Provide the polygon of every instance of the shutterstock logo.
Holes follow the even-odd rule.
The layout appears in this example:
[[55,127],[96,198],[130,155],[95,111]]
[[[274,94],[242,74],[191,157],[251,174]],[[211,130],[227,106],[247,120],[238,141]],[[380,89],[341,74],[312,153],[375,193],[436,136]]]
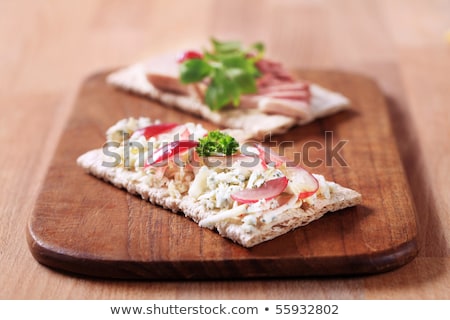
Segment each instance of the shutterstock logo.
[[[173,155],[163,160],[153,164],[152,167],[163,167],[170,163],[182,167],[188,164],[193,167],[200,167],[203,165],[210,167],[231,167],[235,161],[239,160],[242,167],[256,167],[262,159],[268,164],[272,163],[285,162],[287,166],[295,167],[299,165],[309,168],[315,168],[324,165],[328,167],[334,166],[349,167],[342,153],[349,140],[336,140],[332,131],[325,131],[323,141],[316,140],[308,141],[299,146],[293,141],[281,141],[276,140],[271,136],[263,145],[258,142],[246,142],[240,146],[240,152],[234,155],[224,157],[220,156],[208,157],[202,157],[200,162],[200,157],[195,155],[195,148],[183,149],[181,153],[173,150],[173,143],[162,143],[156,149],[154,143],[149,141],[145,145],[139,141],[131,141],[129,135],[123,135],[123,144],[115,141],[108,141],[103,146],[103,154],[109,158],[101,164],[106,167],[114,167],[122,164],[125,168],[138,167],[144,167],[153,158],[155,154],[161,154],[173,152]],[[134,157],[134,161],[130,160]]]
[[[285,157],[289,159],[287,163],[290,166],[302,165],[310,168],[314,168],[324,165],[327,167],[338,165],[342,167],[348,167],[348,164],[343,156],[341,152],[349,141],[347,140],[335,140],[334,135],[332,131],[325,131],[323,142],[315,141],[317,140],[308,141],[301,145],[300,148],[295,146],[295,141],[286,141],[278,142],[277,140],[273,140],[271,135],[268,142],[266,143],[268,148],[269,147],[281,156]],[[314,157],[314,154],[320,154],[325,155],[321,158]],[[291,160],[287,155],[292,152]]]

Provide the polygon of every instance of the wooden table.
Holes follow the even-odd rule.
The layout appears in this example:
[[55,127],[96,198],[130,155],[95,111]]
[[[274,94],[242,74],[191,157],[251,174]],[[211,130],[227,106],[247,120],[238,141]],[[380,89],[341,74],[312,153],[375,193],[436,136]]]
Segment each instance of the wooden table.
[[[323,1],[296,1],[292,0],[262,1],[211,1],[207,0],[175,1],[4,1],[0,2],[0,109],[0,140],[2,147],[0,162],[0,284],[0,299],[325,299],[450,299],[449,249],[450,235],[449,201],[450,135],[450,2],[440,0],[406,1]],[[266,43],[269,55],[283,61],[291,68],[314,69],[333,69],[364,74],[375,79],[387,97],[392,118],[396,118],[394,130],[417,210],[420,252],[416,259],[402,268],[383,274],[347,278],[264,280],[239,281],[134,282],[99,280],[72,276],[56,272],[37,263],[30,254],[25,237],[26,226],[55,148],[69,115],[79,86],[87,76],[97,71],[131,63],[170,50],[179,50],[204,44],[211,35],[224,39],[238,39],[248,43],[259,39]]]

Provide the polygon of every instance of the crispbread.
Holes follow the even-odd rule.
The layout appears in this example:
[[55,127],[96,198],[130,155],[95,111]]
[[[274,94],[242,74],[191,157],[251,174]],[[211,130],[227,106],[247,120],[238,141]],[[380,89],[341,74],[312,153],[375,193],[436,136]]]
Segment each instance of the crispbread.
[[337,185],[332,198],[328,199],[318,199],[306,210],[299,208],[286,210],[278,216],[278,219],[266,225],[256,233],[252,234],[246,234],[240,225],[228,223],[220,223],[217,228],[218,232],[223,236],[229,238],[245,247],[251,247],[263,242],[273,239],[297,228],[308,224],[320,218],[328,212],[332,212],[356,205],[361,203],[362,199],[360,194],[353,190]]
[[149,82],[146,76],[148,66],[146,62],[142,63],[138,63],[111,73],[107,78],[107,82],[119,88],[148,97],[161,102],[166,105],[174,107],[209,120],[215,124],[226,128],[241,129],[245,131],[247,135],[257,139],[262,138],[268,134],[279,134],[284,133],[294,126],[306,124],[318,118],[325,117],[340,111],[349,107],[350,102],[345,96],[314,84],[310,85],[311,91],[311,107],[312,117],[300,120],[288,116],[276,114],[267,114],[257,109],[234,108],[230,109],[224,109],[220,111],[212,111],[201,101],[193,97],[166,92],[157,89]]
[[[241,224],[231,220],[226,220],[209,227],[217,230],[219,234],[245,247],[251,247],[268,240],[272,239],[320,218],[327,212],[331,212],[359,204],[362,196],[357,192],[333,183],[333,189],[330,199],[317,198],[313,203],[308,205],[306,209],[299,208],[286,210],[277,215],[275,219],[261,227],[254,230],[249,234]],[[96,149],[81,155],[76,162],[89,173],[112,184],[117,187],[125,189],[130,193],[139,195],[144,199],[161,206],[174,212],[180,212],[200,224],[202,220],[210,216],[211,212],[196,204],[195,200],[187,195],[177,198],[171,196],[167,188],[153,188],[144,182],[140,182],[134,178],[134,173],[120,167],[108,167],[103,165],[103,149]]]

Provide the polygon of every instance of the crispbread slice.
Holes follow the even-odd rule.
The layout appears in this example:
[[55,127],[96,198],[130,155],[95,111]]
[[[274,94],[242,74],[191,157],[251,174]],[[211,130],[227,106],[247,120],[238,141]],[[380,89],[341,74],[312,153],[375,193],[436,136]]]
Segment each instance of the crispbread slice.
[[216,228],[221,235],[230,239],[240,244],[245,247],[251,247],[263,242],[273,239],[297,228],[308,224],[322,217],[324,214],[360,204],[362,200],[361,195],[357,192],[351,189],[343,187],[336,184],[331,199],[316,199],[313,204],[305,210],[301,208],[289,209],[278,215],[276,220],[266,224],[255,233],[246,233],[243,229],[242,225],[234,224],[227,222],[220,222]]
[[204,104],[199,100],[193,97],[171,93],[161,91],[154,87],[148,80],[146,76],[148,68],[146,62],[135,64],[112,73],[107,78],[107,82],[119,88],[148,97],[161,102],[166,105],[175,107],[189,113],[205,118],[217,125],[227,128],[244,130],[247,136],[258,139],[262,138],[268,134],[281,134],[287,132],[292,126],[306,124],[318,118],[324,117],[333,114],[349,107],[350,102],[345,96],[314,84],[310,85],[312,94],[311,101],[311,105],[312,117],[301,120],[295,118],[282,115],[272,114],[267,114],[259,110],[255,109],[236,108],[217,111],[212,111]]
[[[333,190],[329,199],[318,198],[305,209],[299,208],[286,210],[276,215],[274,220],[250,231],[241,224],[231,220],[225,220],[208,227],[217,230],[220,235],[248,248],[286,233],[294,229],[307,224],[322,217],[325,213],[334,211],[359,204],[362,196],[357,192],[333,183]],[[202,220],[211,216],[215,212],[210,212],[197,204],[194,199],[188,196],[177,198],[171,196],[167,188],[153,188],[135,178],[134,172],[118,167],[107,167],[103,165],[103,149],[96,149],[81,155],[76,162],[89,173],[112,184],[118,188],[122,188],[133,194],[138,194],[144,199],[161,206],[174,212],[181,212],[185,215],[201,225]]]

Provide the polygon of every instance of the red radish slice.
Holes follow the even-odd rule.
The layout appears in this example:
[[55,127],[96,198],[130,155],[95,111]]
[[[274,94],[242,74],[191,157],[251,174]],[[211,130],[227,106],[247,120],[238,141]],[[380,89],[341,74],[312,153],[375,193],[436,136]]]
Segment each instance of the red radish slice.
[[155,151],[151,160],[149,159],[148,163],[145,166],[145,168],[151,166],[158,164],[174,156],[175,155],[186,151],[197,146],[199,142],[190,140],[178,140],[164,145]]
[[[300,166],[290,167],[286,166],[287,175],[290,181],[290,187],[294,194],[299,193],[298,199],[304,199],[316,193],[319,187],[319,184],[316,178],[306,170]],[[267,169],[267,164],[271,163],[275,163],[275,168],[279,168],[282,164],[287,162],[288,159],[275,153],[268,147],[264,147],[259,144],[255,145],[259,152],[259,156],[263,164]]]
[[262,162],[262,163],[266,165],[265,168],[267,168],[267,164],[273,163],[275,164],[275,168],[277,168],[284,163],[286,163],[288,159],[275,153],[268,147],[264,147],[260,144],[256,144],[255,147],[257,148],[259,152],[259,156]]
[[161,124],[156,124],[145,127],[137,130],[133,133],[133,137],[138,137],[142,135],[147,139],[160,134],[168,131],[178,126],[178,124],[176,123],[165,123]]
[[316,193],[319,187],[319,184],[316,178],[306,170],[301,167],[297,166],[295,167],[287,167],[286,169],[290,182],[290,187],[292,191],[299,194],[298,199],[304,199]]
[[269,200],[274,198],[283,192],[286,188],[288,184],[288,179],[285,177],[282,177],[274,179],[265,182],[262,186],[258,188],[248,189],[241,190],[231,195],[232,199],[240,203],[253,203],[257,202],[262,199]]

